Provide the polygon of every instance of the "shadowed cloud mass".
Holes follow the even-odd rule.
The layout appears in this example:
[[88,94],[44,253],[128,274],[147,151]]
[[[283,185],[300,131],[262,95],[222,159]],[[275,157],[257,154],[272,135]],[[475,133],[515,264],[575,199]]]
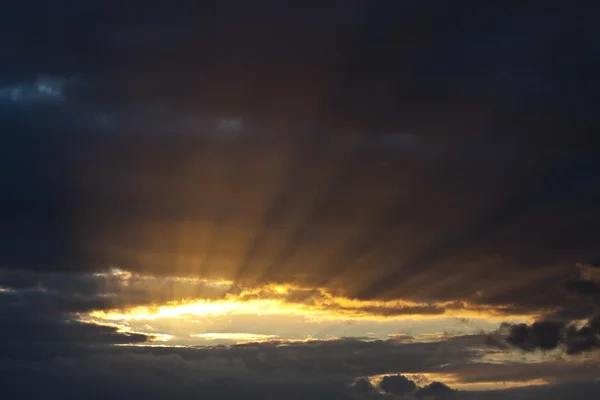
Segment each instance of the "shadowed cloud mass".
[[65,393],[88,398],[283,398],[369,399],[374,398],[582,398],[597,393],[600,299],[600,171],[594,137],[599,127],[595,106],[600,55],[596,48],[598,5],[575,6],[562,2],[329,1],[146,1],[143,6],[130,1],[23,1],[4,6],[0,19],[0,344],[0,387],[12,398],[64,398]]

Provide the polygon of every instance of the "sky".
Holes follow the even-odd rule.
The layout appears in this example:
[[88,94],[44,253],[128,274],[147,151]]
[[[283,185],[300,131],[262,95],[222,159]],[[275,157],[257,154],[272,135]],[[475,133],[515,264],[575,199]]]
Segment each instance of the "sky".
[[600,395],[600,168],[595,136],[598,131],[599,7],[555,1],[451,2],[438,0],[254,1],[24,1],[4,6],[0,19],[0,394],[6,399],[338,399],[343,400],[416,399],[597,399]]

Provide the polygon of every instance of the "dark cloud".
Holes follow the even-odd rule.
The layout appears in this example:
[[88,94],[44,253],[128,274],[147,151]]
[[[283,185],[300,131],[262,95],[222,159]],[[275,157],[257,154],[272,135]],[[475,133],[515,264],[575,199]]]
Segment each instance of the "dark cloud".
[[148,339],[146,335],[136,334],[119,333],[116,328],[83,323],[77,321],[46,316],[29,314],[9,317],[3,314],[3,324],[2,332],[3,346],[20,344],[33,345],[40,343],[53,344],[57,343],[80,344],[115,344],[144,342]]
[[[197,398],[200,392],[203,398],[214,399],[226,399],[238,397],[269,399],[284,398],[347,399],[383,399],[391,397],[373,390],[364,379],[359,379],[360,385],[356,385],[355,374],[350,369],[342,373],[325,367],[308,374],[297,364],[299,360],[287,356],[285,361],[272,368],[261,368],[255,354],[265,349],[233,348],[195,349],[171,349],[149,348],[108,350],[83,356],[65,355],[41,361],[16,361],[4,358],[0,360],[0,385],[8,397],[58,398],[62,396],[85,395],[91,398],[103,398],[108,395],[117,399],[142,395],[151,399],[167,397],[177,399]],[[495,399],[525,399],[566,398],[568,394],[579,399],[593,399],[599,388],[588,380],[556,384],[547,387],[515,389],[484,392],[467,392],[452,390],[442,383],[435,382],[417,389],[411,394],[406,394],[401,398],[412,399],[433,398],[438,400],[447,398],[488,400]],[[267,360],[278,351],[294,354],[282,347],[277,347],[263,360]],[[327,345],[319,347],[319,353],[329,359]],[[317,365],[323,360],[318,356],[311,360]]]
[[[126,297],[117,301],[105,290],[111,287],[110,278],[92,275],[52,274],[40,274],[29,271],[0,270],[0,320],[2,324],[0,331],[0,358],[7,357],[22,359],[55,357],[61,354],[75,354],[84,353],[94,348],[123,344],[143,343],[152,340],[149,335],[125,331],[115,326],[103,326],[82,322],[77,315],[79,313],[116,307],[123,301],[127,301]],[[112,282],[112,288],[120,289],[116,282]]]
[[[87,358],[68,357],[55,359],[48,362],[23,366],[7,362],[3,362],[2,386],[9,398],[24,397],[33,398],[59,398],[63,396],[83,396],[94,399],[110,397],[118,399],[123,399],[140,396],[151,399],[159,399],[167,397],[177,399],[188,399],[197,398],[199,394],[205,399],[224,399],[242,396],[246,398],[276,399],[282,397],[300,399],[308,397],[319,398],[349,399],[350,390],[342,383],[327,380],[305,381],[298,377],[290,377],[280,376],[260,379],[249,372],[242,362],[225,358],[200,360],[186,360],[176,355],[155,356],[150,354],[136,354],[125,353],[118,355],[98,355]],[[28,385],[33,380],[37,385]]]
[[[506,333],[505,339],[507,343],[526,351],[542,350],[543,351],[553,350],[560,346],[563,347],[567,354],[572,355],[600,348],[600,317],[596,316],[588,320],[582,327],[576,323],[570,323],[562,321],[539,321],[535,322],[531,325],[523,324],[503,324],[500,330]],[[491,345],[497,345],[496,339],[491,338]]]
[[[428,372],[447,372],[468,382],[483,382],[497,378],[511,380],[513,376],[523,375],[525,380],[537,376],[534,371],[541,366],[520,364],[515,371],[515,366],[496,364],[472,365],[474,354],[460,362],[457,353],[464,351],[464,338],[458,342],[451,340],[438,343],[402,344],[391,341],[368,342],[350,339],[280,345],[269,343],[213,348],[121,347],[81,348],[65,347],[61,353],[40,357],[25,357],[16,353],[3,353],[0,359],[0,385],[8,397],[51,398],[86,394],[92,398],[103,398],[108,395],[117,399],[143,395],[151,399],[168,397],[178,399],[197,398],[198,394],[210,399],[227,399],[243,395],[247,398],[303,398],[378,399],[389,398],[373,389],[363,376],[388,374],[394,371],[411,371],[418,374]],[[406,399],[432,397],[443,400],[448,393],[453,393],[457,399],[508,399],[527,394],[528,389],[495,393],[473,393],[453,391],[441,383],[432,383],[405,394]],[[573,375],[580,380],[593,378],[597,367],[590,364],[573,371]],[[558,382],[562,382],[560,365],[550,369],[543,364],[541,377],[553,375]],[[453,363],[453,368],[439,370],[439,364]],[[398,389],[399,380],[392,378],[394,388]],[[572,383],[572,376],[563,378]],[[591,387],[592,393],[597,393],[597,388]],[[482,371],[481,377],[477,378],[477,371]]]
[[507,338],[507,342],[527,350],[532,350],[536,349],[549,350],[556,348],[561,337],[561,332],[564,327],[560,322],[546,321],[534,322],[531,326],[524,324],[512,325],[509,329],[509,334]]
[[600,284],[596,282],[590,281],[579,280],[577,281],[571,281],[566,284],[567,289],[576,293],[584,295],[592,296],[596,296],[600,294]]
[[50,315],[20,310],[18,314],[11,314],[2,308],[0,315],[2,322],[0,352],[0,359],[14,359],[18,361],[44,359],[50,359],[60,356],[85,354],[96,349],[104,348],[119,344],[143,343],[152,340],[148,335],[128,332],[121,332],[115,327],[95,325],[81,322],[74,318],[67,315]]
[[457,393],[457,392],[446,385],[440,382],[432,382],[432,383],[424,387],[417,390],[415,394],[417,398],[423,398],[432,397],[436,399],[442,399],[455,398]]
[[411,380],[401,375],[390,375],[384,377],[379,385],[381,389],[388,393],[396,395],[402,395],[412,393],[417,387],[415,383]]
[[565,343],[568,354],[576,354],[600,348],[600,315],[598,315],[590,320],[582,327],[578,329],[576,326],[569,326],[565,333]]
[[359,378],[352,384],[352,388],[359,393],[375,393],[376,389],[375,388],[370,381],[366,378]]
[[358,378],[379,375],[396,374],[400,372],[408,374],[438,371],[440,366],[445,364],[460,365],[467,365],[479,356],[483,337],[458,340],[444,340],[440,342],[418,343],[399,343],[393,340],[377,341],[349,338],[333,340],[301,342],[284,342],[248,343],[237,345],[194,348],[146,347],[120,348],[111,352],[118,354],[125,351],[135,354],[152,354],[156,356],[176,355],[186,360],[234,359],[241,360],[248,370],[255,374],[269,376],[275,374],[300,376],[304,379],[316,379],[320,377],[331,376],[343,377],[348,386],[353,384]]
[[178,301],[194,299],[209,299],[214,300],[223,299],[228,293],[232,294],[241,289],[225,284],[219,284],[193,279],[174,277],[159,277],[140,275],[117,269],[105,270],[93,273],[37,272],[28,270],[0,269],[0,287],[5,289],[0,295],[1,302],[6,305],[25,306],[48,313],[73,313],[97,310],[119,309],[139,305],[163,304],[170,301]]
[[[47,24],[17,5],[7,10],[0,88],[2,125],[0,168],[3,185],[0,237],[0,263],[7,268],[93,272],[115,265],[149,274],[222,276],[245,281],[274,281],[326,286],[358,298],[401,298],[424,301],[457,300],[507,305],[528,313],[566,303],[565,284],[568,266],[597,258],[598,165],[580,144],[591,125],[585,82],[597,61],[587,41],[596,30],[585,11],[550,5],[534,9],[474,6],[459,14],[438,1],[435,6],[381,4],[356,1],[314,8],[307,3],[295,9],[265,1],[251,6],[242,2],[175,9],[154,4],[131,13],[128,3],[94,2],[62,12],[58,6],[46,11],[61,23]],[[588,283],[574,292],[594,290]],[[36,37],[48,38],[40,48]]]
[[[0,321],[9,347],[58,349],[138,342],[147,338],[75,321],[72,313],[198,297],[217,299],[225,295],[223,288],[175,280],[179,277],[216,277],[237,280],[230,294],[259,282],[293,283],[306,288],[288,294],[287,301],[309,304],[324,295],[313,287],[357,299],[403,299],[425,303],[448,302],[446,306],[365,309],[377,315],[421,314],[436,315],[467,302],[483,309],[501,307],[504,313],[543,314],[545,318],[532,326],[507,325],[507,344],[525,349],[565,347],[570,354],[597,348],[598,282],[573,276],[573,264],[598,261],[600,176],[593,136],[599,126],[593,104],[600,58],[596,48],[598,6],[575,7],[548,1],[535,6],[482,4],[456,7],[443,2],[359,1],[290,4],[273,1],[180,2],[178,6],[151,0],[142,9],[130,1],[44,2],[30,0],[4,7],[0,22],[0,268]],[[65,392],[67,382],[25,368],[14,374],[51,385],[27,385],[27,391]],[[298,386],[297,396],[311,397],[316,393],[347,396],[328,386]],[[96,275],[116,266],[136,276],[126,288],[118,278]],[[355,363],[364,374],[387,370],[383,365],[360,366],[360,356]],[[119,398],[118,385],[97,396]],[[257,398],[269,392],[264,386],[249,386]],[[286,389],[275,385],[268,390],[288,399]],[[74,384],[73,391],[83,397],[85,385]],[[422,357],[418,352],[405,357],[417,364]],[[168,391],[156,388],[147,397],[163,395]],[[572,325],[578,318],[590,320],[585,326]],[[456,350],[454,361],[471,356]],[[350,350],[340,347],[336,363]]]

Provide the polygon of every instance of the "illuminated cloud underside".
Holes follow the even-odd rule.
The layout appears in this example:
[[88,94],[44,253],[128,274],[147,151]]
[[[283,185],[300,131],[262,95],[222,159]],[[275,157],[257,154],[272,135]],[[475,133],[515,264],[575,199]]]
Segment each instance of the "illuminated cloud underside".
[[423,341],[440,340],[449,335],[480,332],[496,329],[501,321],[531,322],[535,315],[507,315],[501,307],[492,308],[461,302],[419,303],[407,301],[388,301],[358,300],[332,294],[325,289],[304,288],[291,285],[278,285],[270,284],[239,289],[230,281],[183,278],[158,278],[139,276],[123,270],[114,269],[103,276],[116,280],[116,285],[122,290],[134,291],[140,289],[156,292],[164,283],[208,287],[224,295],[213,298],[189,298],[142,305],[133,305],[78,314],[82,321],[103,325],[118,326],[121,331],[131,331],[145,333],[174,345],[199,345],[230,344],[254,341],[322,339],[341,337],[360,337],[372,339],[393,339],[416,336]]
[[[523,314],[509,315],[510,306],[494,306],[478,305],[463,301],[453,301],[429,303],[398,300],[389,301],[367,300],[358,300],[334,294],[323,288],[307,288],[290,285],[281,285],[269,284],[253,287],[236,288],[233,281],[170,277],[161,279],[171,282],[184,282],[195,285],[217,288],[224,292],[223,298],[215,299],[205,298],[174,300],[165,303],[122,308],[108,311],[94,311],[89,316],[109,320],[151,320],[168,317],[235,315],[245,314],[262,315],[300,315],[311,320],[375,319],[384,320],[392,318],[432,318],[445,317],[494,319],[500,321],[511,319],[530,320],[532,315]],[[121,286],[127,287],[154,278],[134,275],[127,271],[113,269],[107,276],[117,278]]]

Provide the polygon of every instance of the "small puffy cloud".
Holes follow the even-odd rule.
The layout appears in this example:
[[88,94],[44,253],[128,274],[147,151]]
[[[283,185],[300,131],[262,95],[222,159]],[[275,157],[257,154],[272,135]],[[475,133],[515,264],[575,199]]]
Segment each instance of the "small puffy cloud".
[[388,393],[396,395],[404,395],[413,392],[417,387],[415,382],[402,375],[390,375],[384,377],[379,385],[381,389]]
[[506,339],[508,343],[526,350],[540,349],[545,350],[551,350],[556,348],[561,338],[561,332],[564,326],[560,322],[548,321],[541,321],[533,323],[530,327],[526,324],[517,324],[509,327],[509,333]]

